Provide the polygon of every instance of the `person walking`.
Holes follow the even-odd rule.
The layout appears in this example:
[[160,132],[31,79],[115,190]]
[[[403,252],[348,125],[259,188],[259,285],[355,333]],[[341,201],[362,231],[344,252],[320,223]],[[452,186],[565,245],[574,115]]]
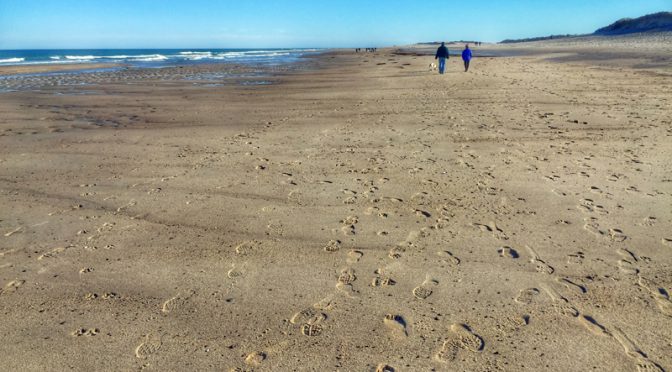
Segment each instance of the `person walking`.
[[438,48],[435,56],[435,60],[438,59],[439,61],[439,72],[440,74],[444,74],[446,62],[447,59],[449,59],[449,51],[444,42],[442,42],[440,47]]
[[472,52],[468,44],[465,47],[464,51],[462,53],[462,58],[464,62],[465,70],[465,72],[468,72],[469,67],[471,59],[472,59]]

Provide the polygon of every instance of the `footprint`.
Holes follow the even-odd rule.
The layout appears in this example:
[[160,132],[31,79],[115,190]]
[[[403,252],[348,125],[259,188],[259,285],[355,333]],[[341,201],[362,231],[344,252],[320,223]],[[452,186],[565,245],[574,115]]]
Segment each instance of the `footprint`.
[[606,233],[600,229],[597,218],[591,217],[583,219],[585,220],[584,228],[585,230],[599,237],[604,236]]
[[481,337],[473,332],[469,326],[465,324],[459,324],[457,323],[450,326],[450,330],[457,335],[460,341],[461,346],[465,349],[474,352],[484,351],[485,343]]
[[619,270],[623,273],[627,275],[635,275],[639,274],[640,270],[631,262],[630,261],[625,259],[620,259],[617,263]]
[[301,333],[306,336],[311,336],[309,337],[317,336],[321,334],[323,330],[323,327],[319,324],[314,324],[306,323],[301,326]]
[[399,259],[403,256],[401,255],[406,252],[406,248],[402,246],[397,246],[389,250],[388,256],[393,259]]
[[348,257],[345,261],[349,264],[354,264],[359,262],[363,256],[363,252],[356,250],[352,250],[348,253]]
[[517,251],[510,247],[506,246],[499,249],[498,250],[500,257],[515,259],[519,258],[519,255]]
[[246,256],[250,255],[254,253],[259,250],[260,243],[256,241],[248,241],[242,243],[235,247],[235,253],[241,256]]
[[624,260],[635,262],[640,261],[637,257],[633,252],[629,250],[624,248],[621,248],[617,250],[617,254],[621,256]]
[[585,258],[585,254],[584,253],[579,251],[579,252],[574,253],[567,256],[567,263],[570,264],[582,264]]
[[557,278],[556,281],[561,284],[565,285],[566,287],[570,289],[575,290],[583,294],[587,293],[587,289],[585,286],[578,284],[567,278]]
[[355,292],[354,288],[353,288],[352,284],[357,278],[353,269],[349,268],[341,271],[338,277],[336,288],[341,291],[348,295],[351,292]]
[[379,213],[380,209],[381,208],[375,207],[368,207],[364,212],[365,215],[370,216],[375,215],[373,214]]
[[652,216],[648,216],[650,217],[646,217],[640,224],[640,226],[650,227],[655,226],[657,222],[657,218]]
[[357,279],[355,273],[354,269],[349,268],[341,271],[338,278],[338,283],[346,285],[349,285],[353,283]]
[[71,333],[71,335],[75,337],[79,337],[84,336],[91,337],[95,336],[101,332],[98,328],[90,328],[88,329],[84,328],[80,328],[82,329],[78,329]]
[[186,304],[189,299],[195,292],[192,291],[184,295],[181,293],[169,299],[163,303],[161,311],[165,314],[168,314],[178,309]]
[[376,369],[375,372],[395,372],[395,369],[392,367],[386,364],[379,364]]
[[580,323],[585,327],[592,333],[599,336],[609,336],[611,335],[606,328],[597,322],[593,317],[584,315],[578,318]]
[[529,305],[532,304],[540,293],[539,289],[535,288],[530,288],[521,290],[520,291],[518,295],[515,299],[515,301],[521,304]]
[[510,316],[499,319],[496,328],[499,332],[505,335],[511,334],[528,325],[530,321],[530,315],[525,315],[521,316],[513,315],[515,316]]
[[530,260],[530,262],[536,265],[536,269],[538,272],[550,275],[554,273],[555,269],[544,261],[540,259],[540,258],[536,251],[532,248],[528,246],[525,246],[532,257]]
[[359,222],[359,218],[356,216],[349,216],[339,222],[343,223],[341,224],[348,225],[354,225],[358,223]]
[[96,293],[87,293],[84,297],[84,299],[91,301],[96,299],[101,298],[105,300],[109,300],[118,298],[120,296],[116,293],[112,292],[106,292],[101,295],[100,295]]
[[156,353],[162,346],[162,342],[161,337],[157,337],[152,335],[147,335],[141,344],[136,347],[135,352],[136,357],[140,359],[145,359]]
[[640,275],[639,278],[638,284],[642,287],[646,289],[651,293],[655,300],[660,310],[664,315],[672,317],[672,302],[670,298],[669,292],[652,281]]
[[460,259],[454,256],[451,252],[447,251],[439,251],[441,252],[437,252],[437,254],[441,259],[440,263],[446,263],[452,266],[456,266],[460,264]]
[[240,278],[244,276],[244,272],[241,270],[237,269],[234,267],[227,272],[227,277],[230,279],[235,279]]
[[313,305],[314,308],[322,311],[326,311],[326,312],[334,310],[337,306],[338,304],[333,295],[331,295],[322,299]]
[[267,356],[265,353],[261,352],[252,352],[247,355],[245,359],[245,363],[251,366],[255,367],[259,367],[263,362],[266,358]]
[[567,196],[567,193],[560,190],[554,189],[550,190],[557,195],[560,196]]
[[407,324],[405,320],[401,315],[387,314],[383,321],[386,327],[391,331],[394,336],[399,337],[404,337],[408,336],[407,328]]
[[672,239],[668,238],[662,238],[661,243],[662,241],[662,244],[668,247],[672,247]]
[[337,240],[331,240],[324,246],[324,250],[327,252],[335,252],[339,250],[340,249],[341,241]]
[[438,281],[432,279],[428,279],[419,286],[414,288],[412,292],[415,297],[422,300],[426,299],[431,296],[433,292],[432,287],[439,285]]
[[617,242],[621,242],[626,241],[627,237],[623,232],[622,230],[618,229],[610,229],[609,232],[609,236],[611,240]]
[[618,328],[614,328],[611,333],[614,338],[624,349],[626,355],[635,360],[637,368],[639,372],[664,372],[664,369],[656,363],[649,359],[646,355],[624,332]]
[[654,362],[653,362],[647,358],[642,358],[638,359],[636,364],[638,372],[665,372],[665,370],[660,366]]
[[556,312],[561,315],[569,317],[575,318],[579,316],[579,312],[566,298],[562,296],[549,286],[541,286],[547,293],[551,299],[553,303],[553,307]]
[[293,190],[288,193],[287,199],[291,202],[293,202],[300,205],[302,204],[303,196],[302,192],[299,190]]
[[414,212],[417,216],[426,218],[430,218],[431,216],[431,214],[429,212],[417,209],[414,209]]
[[436,355],[437,360],[445,363],[453,361],[456,359],[460,350],[464,350],[472,352],[481,352],[484,348],[485,344],[482,338],[473,332],[470,327],[465,324],[456,323],[450,326],[451,334],[448,339],[444,343],[442,347]]
[[508,236],[504,233],[504,231],[497,226],[496,223],[491,221],[487,224],[473,223],[472,225],[478,228],[482,231],[485,232],[491,232],[495,238],[502,240],[509,240]]
[[384,276],[376,276],[372,281],[372,282],[371,286],[375,287],[379,287],[392,286],[396,284],[396,282],[392,279],[388,277]]
[[290,320],[290,323],[295,324],[305,324],[303,323],[314,324],[318,323],[327,319],[327,315],[321,312],[314,308],[307,308],[294,314]]
[[352,236],[356,235],[356,229],[355,225],[346,225],[348,226],[344,226],[341,228],[341,232],[346,236]]
[[357,202],[357,198],[355,197],[347,197],[347,198],[343,200],[343,204],[350,205],[355,204]]

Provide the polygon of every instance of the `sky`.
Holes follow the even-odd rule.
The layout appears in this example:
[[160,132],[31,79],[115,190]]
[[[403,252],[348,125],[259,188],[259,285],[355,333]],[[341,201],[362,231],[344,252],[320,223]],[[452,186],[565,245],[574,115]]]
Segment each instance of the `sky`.
[[389,46],[431,41],[452,40],[500,41],[504,39],[564,34],[590,33],[621,18],[636,17],[655,12],[672,10],[672,0],[568,0],[560,1],[538,0],[442,0],[226,0],[0,0],[0,49],[135,48],[173,48],[352,47]]

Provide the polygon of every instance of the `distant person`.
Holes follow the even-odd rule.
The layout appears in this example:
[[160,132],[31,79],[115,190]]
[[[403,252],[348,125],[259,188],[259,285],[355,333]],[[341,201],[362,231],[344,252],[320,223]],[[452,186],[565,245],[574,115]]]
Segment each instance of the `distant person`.
[[468,45],[469,44],[465,45],[465,48],[462,53],[462,58],[464,62],[465,70],[465,72],[468,72],[470,62],[473,56],[472,57],[472,52]]
[[438,59],[439,61],[439,72],[440,74],[444,74],[446,62],[447,59],[449,59],[449,51],[447,47],[445,46],[445,42],[442,42],[440,47],[438,48],[435,56],[435,60]]

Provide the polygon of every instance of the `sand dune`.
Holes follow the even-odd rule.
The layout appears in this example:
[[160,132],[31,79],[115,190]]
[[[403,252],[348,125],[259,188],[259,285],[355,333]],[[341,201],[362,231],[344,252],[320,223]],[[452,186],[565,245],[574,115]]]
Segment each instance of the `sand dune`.
[[177,69],[120,71],[55,78],[14,79],[0,96],[0,328],[3,337],[1,370],[145,370],[536,371],[659,371],[672,369],[672,242],[672,125],[670,107],[672,78],[664,67],[632,68],[631,60],[553,62],[552,51],[507,58],[477,58],[467,74],[453,58],[444,77],[427,70],[432,58],[400,54],[393,49],[370,53],[333,52],[307,61],[300,70],[281,71],[269,85],[251,86],[221,77],[207,80],[219,67],[195,69],[196,82]]

